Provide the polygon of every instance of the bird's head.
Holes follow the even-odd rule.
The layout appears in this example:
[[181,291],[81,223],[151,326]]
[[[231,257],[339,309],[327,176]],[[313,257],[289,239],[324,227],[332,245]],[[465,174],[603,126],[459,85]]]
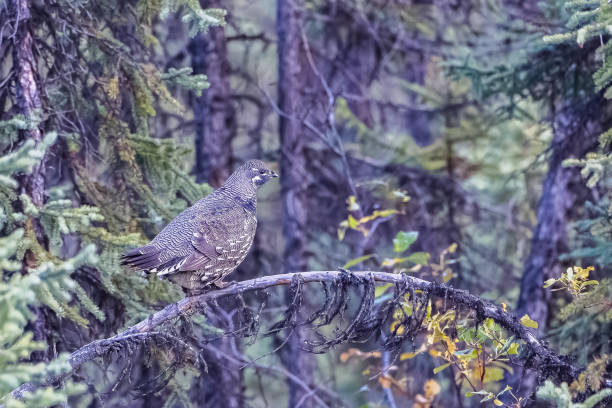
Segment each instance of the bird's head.
[[242,165],[240,169],[252,184],[254,188],[258,188],[264,184],[272,178],[278,177],[278,174],[269,168],[263,161],[259,160],[249,160]]

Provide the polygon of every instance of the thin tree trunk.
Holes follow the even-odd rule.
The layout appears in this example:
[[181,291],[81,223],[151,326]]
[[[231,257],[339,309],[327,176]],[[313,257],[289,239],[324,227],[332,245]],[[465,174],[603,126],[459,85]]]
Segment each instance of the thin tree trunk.
[[[279,117],[279,125],[281,152],[280,167],[281,179],[281,197],[283,210],[284,262],[284,272],[288,273],[307,269],[307,213],[306,200],[307,176],[305,152],[304,129],[299,119],[301,115],[301,91],[304,86],[305,73],[302,69],[303,63],[302,59],[301,32],[303,4],[301,0],[277,0],[276,22],[278,41],[278,106],[287,116]],[[281,359],[289,371],[311,386],[313,382],[314,362],[312,357],[301,350],[302,334],[299,330],[295,330],[290,340],[281,353]],[[307,396],[303,388],[297,387],[294,382],[288,382],[289,390],[289,407],[300,406],[304,408],[313,406],[313,400]]]
[[[207,34],[198,34],[190,44],[189,49],[191,55],[193,72],[197,74],[206,74],[210,85],[194,102],[194,114],[196,121],[195,152],[195,173],[198,182],[207,182],[216,188],[222,185],[232,172],[232,149],[231,144],[236,131],[235,114],[231,98],[231,90],[229,80],[230,68],[227,56],[227,43],[223,27],[212,27]],[[244,406],[243,370],[236,367],[226,366],[224,360],[211,357],[209,374],[202,373],[197,406],[216,406],[224,408],[240,408]],[[226,354],[233,355],[231,338],[225,338],[216,342],[216,346]],[[219,0],[201,1],[202,7],[223,7]],[[236,341],[236,349],[241,350],[240,342]]]
[[[196,178],[198,182],[206,181],[214,187],[219,187],[232,172],[232,152],[231,143],[236,131],[235,113],[232,104],[229,80],[230,67],[227,57],[227,44],[223,27],[212,27],[207,34],[198,34],[191,43],[189,47],[192,58],[192,67],[195,74],[207,74],[210,87],[203,91],[202,95],[196,98],[194,105],[194,115],[196,120],[195,159],[195,168]],[[202,7],[222,7],[218,0],[203,1]]]

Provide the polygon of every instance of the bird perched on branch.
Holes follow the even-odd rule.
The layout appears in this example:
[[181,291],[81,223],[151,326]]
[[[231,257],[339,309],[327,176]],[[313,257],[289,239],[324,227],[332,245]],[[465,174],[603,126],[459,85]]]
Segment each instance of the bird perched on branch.
[[250,160],[239,167],[220,188],[181,213],[168,224],[148,245],[128,251],[121,258],[121,264],[146,273],[169,279],[189,291],[201,291],[213,285],[220,287],[224,286],[223,278],[236,269],[246,256],[252,244],[255,234],[257,222],[256,214],[257,198],[256,189],[278,175],[260,160]]

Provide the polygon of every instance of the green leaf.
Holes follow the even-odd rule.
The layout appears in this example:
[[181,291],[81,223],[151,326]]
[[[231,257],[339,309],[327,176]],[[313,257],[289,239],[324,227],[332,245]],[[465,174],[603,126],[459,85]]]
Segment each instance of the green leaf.
[[384,294],[388,288],[393,284],[389,283],[384,285],[378,286],[375,287],[375,298],[376,298]]
[[489,392],[485,397],[480,400],[481,403],[484,402],[491,400],[495,398],[495,395],[493,393]]
[[343,269],[348,269],[368,259],[372,258],[375,254],[368,254],[370,255],[365,255],[348,261],[348,262],[344,264]]
[[417,252],[410,254],[408,257],[404,258],[404,261],[409,261],[416,264],[423,265],[427,265],[430,257],[430,254],[425,252]]
[[393,240],[394,248],[394,252],[404,252],[417,240],[418,236],[418,231],[410,231],[406,232],[404,231],[400,231]]
[[512,343],[508,350],[508,354],[511,355],[518,355],[518,351],[519,343],[514,342],[516,343]]
[[491,393],[485,390],[480,390],[482,391],[474,391],[466,392],[465,396],[468,397],[470,397],[476,395],[484,395],[489,396],[487,395],[491,394]]
[[436,367],[433,369],[433,373],[436,374],[449,367],[451,363],[447,363],[440,366]]
[[513,389],[512,388],[512,387],[508,385],[506,385],[505,388],[496,395],[496,398],[498,398],[505,393]]
[[549,279],[545,281],[543,287],[546,288],[554,284],[557,280],[553,278],[551,279]]
[[528,315],[529,314],[524,314],[520,319],[521,324],[526,327],[537,329],[539,326],[537,322],[531,319]]
[[478,357],[478,353],[477,353],[476,349],[472,348],[468,349],[456,351],[455,351],[454,355],[455,355],[460,359],[466,361],[470,361]]
[[506,353],[510,348],[513,343],[513,341],[515,337],[513,336],[511,336],[511,337],[507,339],[502,348],[499,350],[498,355],[502,355]]
[[483,381],[485,383],[501,381],[503,379],[504,375],[504,371],[502,368],[498,367],[493,367],[489,366],[491,367],[487,367]]

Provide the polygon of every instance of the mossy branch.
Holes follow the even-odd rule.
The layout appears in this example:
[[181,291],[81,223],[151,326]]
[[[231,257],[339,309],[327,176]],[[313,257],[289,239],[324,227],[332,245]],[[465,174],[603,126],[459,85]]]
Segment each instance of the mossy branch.
[[[447,285],[428,281],[405,275],[374,271],[349,272],[342,271],[316,271],[282,274],[261,277],[236,283],[225,288],[185,298],[168,306],[113,337],[94,341],[71,353],[69,361],[73,372],[83,364],[104,355],[109,351],[120,346],[121,343],[153,332],[155,328],[175,318],[193,313],[201,306],[220,298],[282,285],[289,285],[299,276],[301,283],[332,282],[341,278],[342,274],[349,275],[362,282],[369,280],[379,283],[388,283],[397,284],[410,290],[420,290],[437,297],[444,298],[447,305],[467,308],[476,312],[479,319],[491,318],[518,338],[523,340],[528,350],[526,366],[538,371],[545,378],[552,378],[559,381],[570,381],[576,378],[581,371],[568,362],[566,358],[553,351],[539,340],[531,330],[521,324],[515,315],[488,301],[466,291],[453,288]],[[21,399],[24,393],[33,391],[41,385],[26,383],[11,392],[12,397]],[[54,384],[62,378],[48,378],[44,385]],[[66,372],[64,376],[71,375]]]

